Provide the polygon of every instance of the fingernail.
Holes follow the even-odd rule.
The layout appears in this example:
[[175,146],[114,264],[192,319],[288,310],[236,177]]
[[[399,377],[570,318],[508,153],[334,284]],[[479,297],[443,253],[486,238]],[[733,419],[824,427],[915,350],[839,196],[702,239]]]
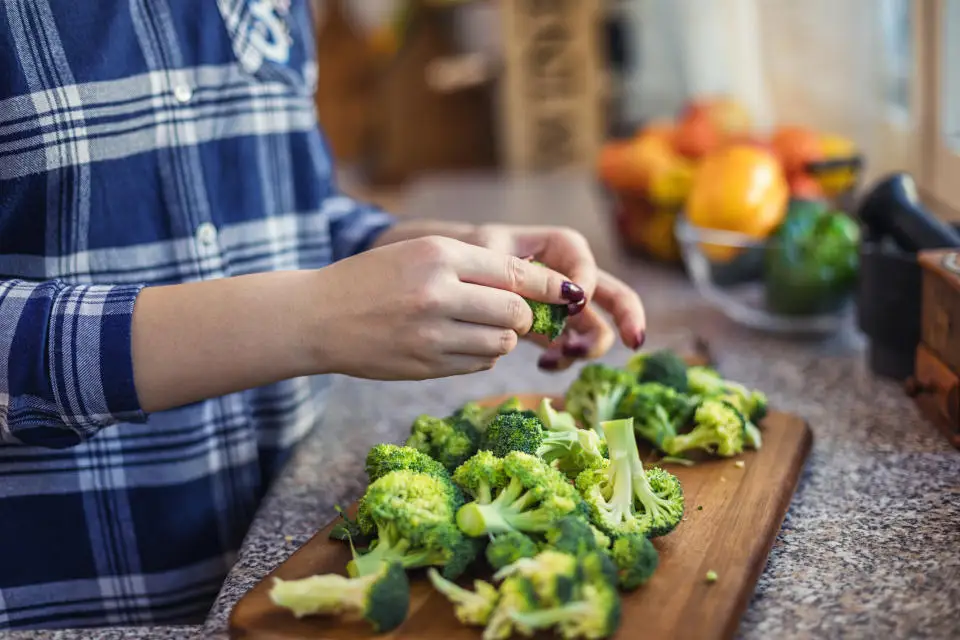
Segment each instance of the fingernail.
[[584,300],[585,296],[584,290],[572,282],[566,280],[561,287],[561,297],[562,297],[569,302],[578,302]]
[[570,358],[580,358],[585,357],[589,350],[589,346],[581,341],[569,342],[563,346],[563,355]]
[[572,316],[581,313],[585,307],[586,303],[586,300],[580,300],[579,302],[571,303],[567,305],[568,314]]
[[539,358],[538,363],[538,368],[546,370],[554,370],[558,368],[559,364],[559,359],[556,355],[550,354],[545,354]]
[[534,255],[530,254],[532,255],[521,256],[520,259],[526,261],[531,261],[534,259]]
[[640,349],[643,345],[645,341],[645,330],[640,330],[637,334],[634,345],[634,350]]

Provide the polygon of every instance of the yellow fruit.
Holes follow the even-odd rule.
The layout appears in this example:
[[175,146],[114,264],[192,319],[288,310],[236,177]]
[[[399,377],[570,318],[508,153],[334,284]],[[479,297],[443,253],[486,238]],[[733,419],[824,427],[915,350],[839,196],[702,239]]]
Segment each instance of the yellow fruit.
[[[781,164],[773,153],[753,145],[730,145],[706,156],[696,171],[686,206],[687,220],[695,227],[736,232],[757,240],[767,237],[784,218],[789,198],[789,187]],[[726,261],[738,256],[741,250],[730,246],[705,246],[704,250],[712,260]]]

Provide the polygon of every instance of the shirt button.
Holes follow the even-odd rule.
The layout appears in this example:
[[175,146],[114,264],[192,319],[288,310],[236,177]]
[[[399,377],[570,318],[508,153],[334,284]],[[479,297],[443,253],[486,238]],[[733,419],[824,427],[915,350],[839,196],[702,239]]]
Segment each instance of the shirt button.
[[196,238],[199,244],[204,247],[211,247],[217,242],[217,229],[212,223],[204,222],[197,227],[196,232]]
[[193,91],[189,86],[185,85],[179,85],[174,88],[173,94],[176,100],[181,103],[187,103],[192,99],[193,95]]

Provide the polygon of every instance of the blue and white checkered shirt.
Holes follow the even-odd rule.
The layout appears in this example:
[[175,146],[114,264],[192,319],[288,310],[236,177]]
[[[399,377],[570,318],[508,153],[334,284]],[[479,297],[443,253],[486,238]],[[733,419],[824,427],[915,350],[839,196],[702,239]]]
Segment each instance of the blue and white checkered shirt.
[[318,128],[313,100],[316,78],[311,14],[305,0],[0,0],[0,629],[185,622],[201,620],[216,595],[271,478],[316,420],[323,379],[297,379],[148,416],[140,409],[133,383],[130,334],[133,305],[142,287],[266,271],[320,267],[364,249],[393,219],[336,192],[330,153]]

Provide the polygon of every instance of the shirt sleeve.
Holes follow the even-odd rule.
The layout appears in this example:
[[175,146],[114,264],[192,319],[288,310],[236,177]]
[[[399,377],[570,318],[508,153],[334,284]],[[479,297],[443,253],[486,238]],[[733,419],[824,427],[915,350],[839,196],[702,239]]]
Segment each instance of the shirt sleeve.
[[60,281],[32,282],[21,280],[0,280],[0,442],[13,442],[51,448],[67,448],[91,438],[102,428],[121,422],[145,422],[148,416],[141,410],[134,383],[131,336],[134,305],[143,285],[68,285]]
[[326,207],[330,214],[330,230],[333,261],[340,260],[362,252],[368,249],[379,235],[394,225],[397,220],[394,216],[373,205],[360,202],[347,196],[339,195],[328,199]]

